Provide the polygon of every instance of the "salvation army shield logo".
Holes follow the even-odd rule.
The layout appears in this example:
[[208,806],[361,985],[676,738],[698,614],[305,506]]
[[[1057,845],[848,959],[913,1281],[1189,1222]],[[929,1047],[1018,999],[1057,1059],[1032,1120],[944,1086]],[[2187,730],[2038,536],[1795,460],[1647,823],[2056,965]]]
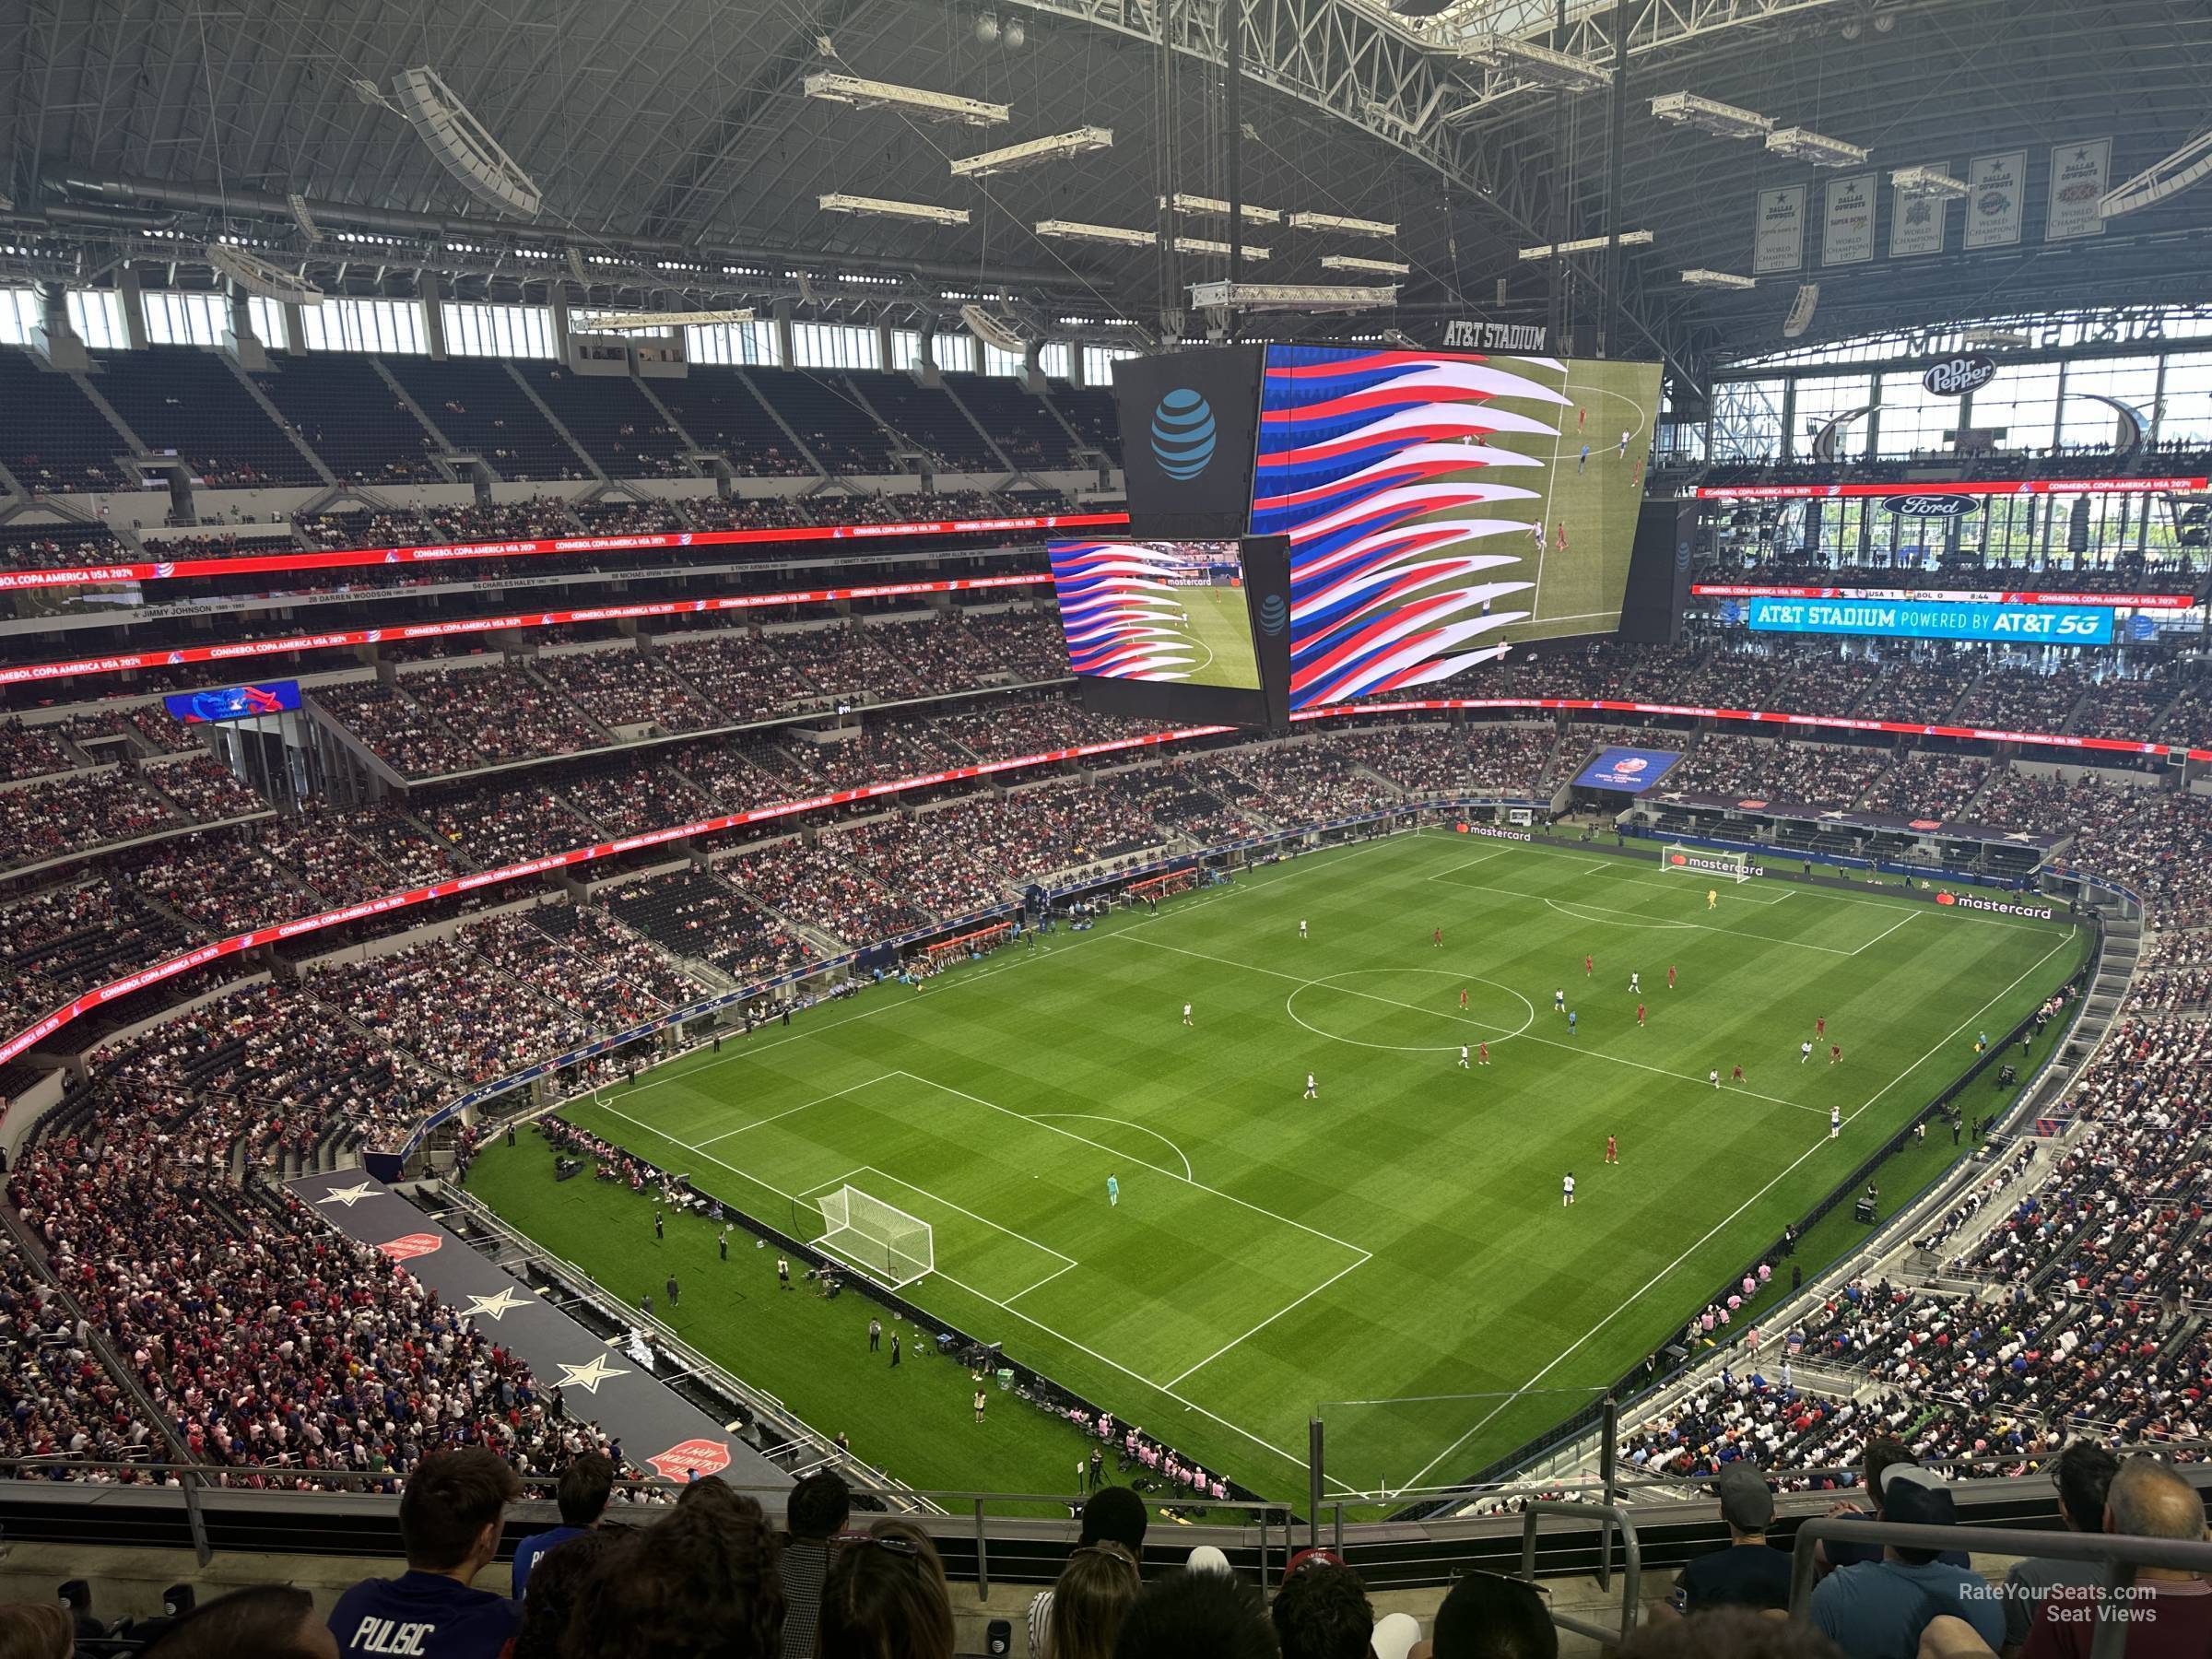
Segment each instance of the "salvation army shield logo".
[[394,1262],[403,1262],[435,1253],[442,1246],[440,1235],[429,1233],[410,1233],[389,1241],[378,1246],[379,1250]]
[[701,1477],[719,1473],[729,1466],[731,1459],[727,1443],[718,1441],[697,1438],[686,1441],[645,1460],[660,1477],[675,1481],[688,1480],[694,1472]]

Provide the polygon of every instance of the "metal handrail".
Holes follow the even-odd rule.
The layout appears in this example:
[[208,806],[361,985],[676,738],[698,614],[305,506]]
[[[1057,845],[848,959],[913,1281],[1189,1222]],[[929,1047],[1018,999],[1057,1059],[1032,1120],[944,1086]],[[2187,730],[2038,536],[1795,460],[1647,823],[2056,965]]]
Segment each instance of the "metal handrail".
[[[2124,1535],[2038,1532],[2006,1528],[1912,1524],[1840,1517],[1821,1517],[1805,1522],[1795,1534],[1788,1614],[1794,1622],[1808,1622],[1816,1571],[1816,1546],[1823,1540],[1932,1551],[1970,1548],[1976,1553],[2104,1564],[2109,1569],[2102,1589],[2108,1592],[2132,1585],[2137,1567],[2172,1569],[2196,1574],[2212,1573],[2212,1541],[2160,1539]],[[2088,1659],[2123,1659],[2130,1622],[2120,1611],[2122,1597],[2100,1593]]]
[[1605,1643],[1626,1642],[1634,1633],[1638,1618],[1641,1566],[1641,1548],[1630,1511],[1617,1504],[1536,1500],[1526,1503],[1523,1514],[1521,1580],[1533,1584],[1535,1581],[1535,1547],[1539,1519],[1546,1515],[1594,1520],[1619,1530],[1623,1545],[1622,1604],[1618,1631],[1555,1609],[1547,1609],[1554,1625]]

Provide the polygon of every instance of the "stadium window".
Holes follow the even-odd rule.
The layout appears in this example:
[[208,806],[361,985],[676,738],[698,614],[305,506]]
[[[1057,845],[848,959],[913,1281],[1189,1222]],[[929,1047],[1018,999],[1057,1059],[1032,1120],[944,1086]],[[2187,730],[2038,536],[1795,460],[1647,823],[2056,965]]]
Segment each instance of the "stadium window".
[[0,345],[20,346],[29,344],[41,316],[41,308],[36,291],[28,287],[0,288]]
[[66,309],[71,326],[84,345],[94,349],[126,349],[130,343],[119,295],[111,289],[69,289],[66,298]]
[[2212,443],[2212,354],[2174,354],[2166,358],[2163,407],[2158,433],[2162,442]]
[[688,325],[685,330],[687,357],[694,363],[731,366],[776,366],[773,323],[757,320],[745,323]]
[[147,290],[142,295],[148,342],[157,345],[219,346],[229,324],[228,299],[213,293]]
[[792,328],[796,368],[875,370],[882,367],[876,331],[867,327],[815,324],[797,324]]
[[422,311],[417,300],[341,298],[327,299],[322,306],[302,308],[302,331],[306,348],[314,350],[422,354],[428,351]]
[[973,336],[964,334],[938,335],[935,347],[937,362],[940,371],[973,374],[978,371],[978,343]]
[[445,302],[441,309],[450,355],[524,359],[551,359],[557,355],[549,312],[545,307]]
[[[575,308],[570,312],[571,330],[577,332],[596,332],[596,324],[606,318],[636,314],[610,310]],[[675,325],[662,325],[657,327],[626,328],[620,331],[624,337],[649,338],[673,338],[677,331]]]
[[[1806,378],[1797,382],[1794,407],[1796,442],[1800,455],[1810,453],[1812,441],[1830,420],[1865,409],[1873,402],[1873,383],[1871,375]],[[1856,458],[1866,453],[1869,428],[1868,417],[1860,412],[1840,434],[1835,452],[1841,458]]]
[[982,371],[985,375],[1010,377],[1018,376],[1025,367],[1025,354],[1006,352],[986,342],[982,347]]
[[2056,441],[2060,369],[2056,363],[2011,366],[2002,369],[1994,381],[1972,394],[1968,423],[1974,429],[1994,430],[2004,434],[1995,441],[2000,448],[2042,451]]
[[1040,353],[1040,366],[1048,377],[1066,381],[1073,376],[1073,350],[1069,343],[1061,341],[1044,343]]
[[1084,346],[1082,359],[1086,385],[1100,388],[1109,387],[1112,382],[1112,366],[1114,362],[1135,357],[1138,353],[1131,348],[1092,346]]
[[271,349],[285,349],[288,346],[283,304],[261,296],[251,296],[249,301],[250,320],[255,337]]
[[1906,371],[1880,376],[1877,453],[1888,458],[1926,453],[1949,453],[1950,444],[1945,434],[1957,429],[1961,405],[1958,397],[1938,395],[1926,390],[1920,371]]
[[2060,443],[2101,448],[2113,445],[2122,418],[2118,411],[2095,398],[2110,397],[2138,411],[2147,422],[2158,397],[2158,364],[2154,358],[2083,361],[2069,365],[2065,382],[2065,396],[2061,406]]
[[1779,379],[1768,380],[1718,382],[1714,387],[1711,428],[1712,458],[1716,461],[1768,459],[1781,454],[1784,382]]

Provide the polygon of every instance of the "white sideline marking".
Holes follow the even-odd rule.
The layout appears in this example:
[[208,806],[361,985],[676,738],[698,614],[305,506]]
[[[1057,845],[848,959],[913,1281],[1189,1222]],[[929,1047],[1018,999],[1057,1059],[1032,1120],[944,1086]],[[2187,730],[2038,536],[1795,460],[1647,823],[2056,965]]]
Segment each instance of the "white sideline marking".
[[1370,1253],[1361,1252],[1361,1260],[1348,1265],[1329,1278],[1267,1317],[1170,1381],[1166,1386],[1171,1389],[1197,1371],[1231,1350],[1247,1339],[1373,1258]]
[[[1446,884],[1472,890],[1478,890],[1544,903],[1561,909],[1570,903],[1582,910],[1598,912],[1598,918],[1576,917],[1581,920],[1594,920],[1597,925],[1618,924],[1657,929],[1688,929],[1717,932],[1743,940],[1794,947],[1848,957],[1855,951],[1799,940],[1774,937],[1711,924],[1653,916],[1646,913],[1619,910],[1583,901],[1488,885],[1449,879]],[[1601,918],[1615,918],[1611,923]]]
[[1019,1299],[1041,1288],[1077,1265],[1077,1262],[1069,1260],[1066,1265],[1019,1290],[1014,1292],[1006,1299],[1009,1302]]
[[[1612,1310],[1522,1385],[1397,1488],[1402,1492],[1418,1486],[1420,1480],[1518,1398],[1535,1388],[1552,1371],[1680,1266],[1716,1234],[1737,1218],[1830,1141],[1824,1135],[1758,1191],[1629,1297],[1618,1300]],[[1847,1116],[1846,1121],[1853,1121],[1933,1057],[2071,941],[2064,938],[1921,1056]]]
[[815,1106],[885,1081],[899,1074],[886,1073],[877,1077],[820,1097],[712,1136],[699,1144],[702,1147],[771,1124]]
[[1856,956],[1886,938],[1911,921],[1914,919],[1914,912],[1909,912],[1896,922],[1871,939],[1862,945],[1849,954]]
[[[1336,984],[1333,980],[1314,980],[1134,935],[1124,935],[1129,943],[1181,954],[1263,975],[1290,981],[1302,988],[1318,987],[1484,1030],[1489,1029],[1478,1020],[1463,1020],[1455,1012],[1424,1007]],[[1709,1087],[1708,1080],[1691,1074],[1678,1074],[1572,1041],[1551,1039],[1529,1033],[1524,1028],[1522,1031],[1488,1040],[1499,1043],[1521,1039],[1688,1083]],[[1825,1110],[1731,1085],[1732,1092],[1824,1116]]]
[[1512,848],[1499,847],[1451,865],[1443,870],[1433,872],[1422,879],[1430,882],[1441,881],[1453,871],[1474,866],[1503,855]]

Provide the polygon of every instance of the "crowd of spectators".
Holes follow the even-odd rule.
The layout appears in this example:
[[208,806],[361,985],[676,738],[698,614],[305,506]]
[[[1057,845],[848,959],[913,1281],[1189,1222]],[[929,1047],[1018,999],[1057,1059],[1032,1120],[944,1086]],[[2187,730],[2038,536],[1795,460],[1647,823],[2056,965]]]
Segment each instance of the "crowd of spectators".
[[802,965],[814,956],[811,947],[786,921],[751,902],[717,876],[685,867],[608,887],[598,899],[611,920],[596,920],[592,911],[577,911],[578,926],[633,929],[676,958],[702,960],[742,984]]
[[593,839],[592,825],[539,784],[482,787],[424,803],[418,811],[426,822],[460,855],[478,869],[498,867],[582,845]]
[[603,725],[618,728],[649,727],[663,733],[693,731],[721,723],[719,714],[651,656],[630,648],[570,653],[541,653],[535,660],[535,670]]
[[58,740],[52,726],[29,726],[18,719],[0,719],[0,781],[16,781],[69,770],[76,764]]
[[470,770],[481,762],[468,744],[429,711],[386,682],[373,680],[318,687],[312,694],[314,700],[395,770],[407,776],[434,775]]
[[[609,1031],[627,1028],[698,999],[704,992],[634,934],[601,914],[560,907],[521,913],[510,912],[469,925],[460,934],[470,948],[506,975],[594,1029]],[[568,924],[556,933],[541,919],[559,915]]]
[[22,865],[108,843],[147,836],[182,823],[175,810],[127,772],[112,771],[64,776],[0,791],[0,866]]
[[459,936],[421,941],[387,956],[315,965],[305,979],[311,993],[364,1028],[389,1039],[395,1048],[465,1084],[500,1077],[538,1058],[582,1045],[594,1028],[572,1010],[497,971],[472,947],[466,932]]
[[269,810],[269,802],[237,778],[229,768],[206,754],[199,754],[173,760],[166,760],[147,768],[143,776],[196,822],[218,823]]
[[546,1473],[606,1442],[592,1426],[558,1414],[525,1363],[486,1336],[382,1253],[337,1236],[291,1196],[245,1194],[202,1163],[179,1155],[160,1123],[130,1113],[102,1124],[98,1142],[70,1133],[26,1147],[8,1177],[8,1197],[43,1246],[56,1281],[120,1354],[163,1419],[147,1426],[98,1383],[88,1389],[116,1441],[146,1444],[153,1428],[189,1462],[224,1466],[239,1485],[301,1489],[329,1483],[327,1472],[351,1471],[392,1490],[429,1453],[455,1440],[492,1450],[521,1473]]
[[1914,819],[1951,820],[1959,818],[1988,779],[1992,764],[1986,757],[1971,754],[1956,754],[1914,750],[1903,757],[1895,767],[1865,791],[1859,804],[1868,813]]
[[1829,807],[1849,807],[1892,766],[1888,750],[1864,747],[1772,741],[1717,733],[1702,736],[1664,781],[1665,791],[1734,798],[1758,798]]

